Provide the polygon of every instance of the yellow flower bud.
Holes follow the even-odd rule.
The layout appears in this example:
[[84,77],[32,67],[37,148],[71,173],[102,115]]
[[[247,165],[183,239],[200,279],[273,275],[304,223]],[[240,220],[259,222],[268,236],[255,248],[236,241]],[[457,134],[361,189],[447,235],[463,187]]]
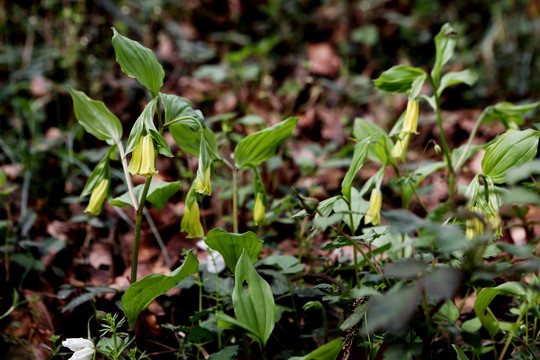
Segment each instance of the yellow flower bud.
[[418,101],[413,100],[409,100],[407,104],[406,114],[404,119],[402,128],[402,132],[409,133],[417,133],[417,129],[419,109],[419,105]]
[[204,179],[201,179],[198,175],[196,181],[195,190],[196,192],[202,194],[211,195],[212,191],[212,188],[210,179],[211,175],[211,170],[209,165],[205,170],[204,175]]
[[375,188],[371,190],[370,200],[370,204],[365,214],[364,222],[367,224],[371,223],[374,225],[380,224],[380,212],[382,205],[382,193],[379,188]]
[[256,197],[255,203],[253,211],[254,221],[257,226],[263,224],[265,220],[265,213],[266,211],[262,196],[264,196],[259,194]]
[[93,190],[91,194],[89,203],[84,212],[94,215],[99,215],[101,211],[103,203],[106,197],[108,191],[109,185],[109,180],[105,179],[102,179],[98,186]]
[[133,175],[137,174],[143,176],[147,178],[152,176],[158,173],[155,169],[155,151],[153,141],[151,135],[147,135],[142,138],[137,146],[133,151],[131,161],[128,167],[128,171]]
[[188,233],[187,238],[202,238],[204,235],[204,231],[200,221],[199,205],[198,205],[197,201],[194,201],[191,206],[191,208],[186,205],[185,211],[181,223],[181,231]]
[[407,133],[401,132],[399,136],[401,137],[398,140],[395,144],[391,151],[391,156],[394,158],[401,158],[405,152],[407,148],[409,141],[410,137],[410,133]]

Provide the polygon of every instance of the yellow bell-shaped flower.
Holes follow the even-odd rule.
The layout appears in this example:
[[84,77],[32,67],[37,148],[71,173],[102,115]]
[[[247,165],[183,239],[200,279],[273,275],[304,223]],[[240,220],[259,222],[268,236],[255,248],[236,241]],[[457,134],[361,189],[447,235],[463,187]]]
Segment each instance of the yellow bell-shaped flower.
[[211,175],[211,170],[209,165],[205,170],[204,175],[204,179],[201,179],[198,175],[197,177],[195,187],[195,191],[198,193],[202,194],[211,195],[212,191],[212,188],[210,179]]
[[405,133],[401,132],[399,136],[401,136],[400,137],[395,144],[391,151],[391,156],[394,158],[401,158],[405,152],[407,148],[410,138],[410,133]]
[[364,222],[367,224],[371,223],[374,225],[380,225],[380,213],[382,205],[382,193],[379,188],[375,188],[371,190],[370,200],[370,204],[365,214]]
[[105,179],[102,179],[96,188],[92,192],[90,198],[89,203],[85,211],[86,212],[96,216],[100,214],[102,207],[102,205],[106,197],[108,191],[109,185],[109,180]]
[[128,167],[128,171],[133,175],[137,174],[147,178],[152,176],[158,173],[155,169],[155,151],[153,141],[151,135],[147,135],[142,138],[137,146],[133,151],[131,161]]
[[407,107],[405,117],[402,128],[402,133],[413,133],[417,134],[417,130],[419,111],[419,105],[418,101],[412,100],[408,100]]
[[257,226],[263,224],[265,220],[265,216],[266,210],[263,199],[261,194],[258,194],[256,197],[255,203],[253,211],[254,221]]
[[187,238],[202,238],[204,235],[204,231],[200,219],[199,205],[198,205],[197,201],[193,201],[191,208],[186,205],[185,211],[181,223],[181,231],[188,233]]

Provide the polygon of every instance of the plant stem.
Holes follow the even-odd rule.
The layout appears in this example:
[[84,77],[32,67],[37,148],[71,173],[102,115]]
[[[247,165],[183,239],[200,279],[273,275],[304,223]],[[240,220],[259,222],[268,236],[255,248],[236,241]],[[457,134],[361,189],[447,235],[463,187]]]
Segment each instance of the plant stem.
[[[515,329],[513,326],[503,348],[498,358],[498,360],[503,360],[506,352],[507,351],[512,340],[514,335]],[[522,318],[522,315],[520,314],[517,321],[515,323],[516,325],[520,323]]]
[[234,233],[238,233],[238,170],[235,168],[233,171],[233,231]]
[[123,167],[124,175],[132,203],[133,203],[133,207],[136,212],[138,211],[139,205],[136,198],[134,193],[134,189],[132,181],[127,169],[128,167],[127,162],[125,158],[125,154],[123,146],[120,140],[116,143],[117,144],[119,153],[121,158],[121,162]]
[[141,197],[139,207],[137,211],[136,218],[134,238],[132,256],[131,272],[131,276],[130,283],[132,284],[137,281],[137,271],[138,259],[140,236],[142,219],[144,206],[146,199],[147,194],[153,177],[149,177],[146,181],[144,187]]
[[472,141],[476,134],[478,130],[479,126],[483,121],[486,116],[486,114],[488,110],[486,109],[477,119],[467,141],[465,148],[457,161],[455,165],[454,172],[457,172],[462,165],[471,145]]
[[231,170],[233,177],[232,182],[233,180],[233,232],[238,234],[238,168],[233,164],[228,161],[224,158],[221,158],[221,161]]
[[445,158],[449,173],[448,176],[449,190],[449,194],[448,198],[451,199],[454,194],[455,180],[455,176],[454,169],[452,165],[451,152],[447,144],[446,137],[444,132],[442,118],[440,108],[439,97],[437,93],[437,89],[431,76],[429,78],[431,83],[434,90],[434,97],[436,108],[437,123],[439,128],[442,146]]

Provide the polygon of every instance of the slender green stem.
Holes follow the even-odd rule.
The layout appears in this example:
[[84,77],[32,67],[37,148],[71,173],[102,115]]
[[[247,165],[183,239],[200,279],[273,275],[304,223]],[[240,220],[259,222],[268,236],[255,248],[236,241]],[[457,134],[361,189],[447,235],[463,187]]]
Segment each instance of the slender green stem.
[[[515,328],[513,326],[503,348],[498,358],[498,360],[503,360],[504,358],[504,356],[508,349],[511,343],[514,336]],[[519,324],[521,322],[522,316],[521,314],[520,314],[517,321],[516,320],[515,325]]]
[[136,218],[134,237],[132,256],[131,273],[131,284],[137,281],[137,273],[138,259],[140,236],[142,219],[144,206],[152,178],[153,177],[149,177],[146,181],[144,187],[141,197],[139,207],[137,211]]
[[233,164],[229,161],[224,158],[219,159],[231,170],[233,177],[232,182],[233,180],[233,232],[238,234],[238,168]]
[[233,231],[234,233],[238,233],[238,170],[235,168],[233,171]]
[[454,169],[452,165],[451,151],[449,149],[444,131],[441,113],[440,106],[439,97],[437,93],[437,88],[434,83],[433,79],[430,76],[429,78],[434,90],[434,97],[436,108],[437,123],[439,128],[441,140],[442,147],[449,173],[448,175],[449,191],[449,200],[453,197],[455,189],[455,176]]

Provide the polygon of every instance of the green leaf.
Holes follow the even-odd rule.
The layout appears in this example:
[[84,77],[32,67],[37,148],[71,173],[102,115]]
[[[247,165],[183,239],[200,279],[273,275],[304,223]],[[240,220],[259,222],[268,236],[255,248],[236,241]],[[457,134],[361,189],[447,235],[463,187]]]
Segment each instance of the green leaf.
[[408,207],[415,190],[416,190],[422,181],[429,175],[447,166],[445,162],[436,162],[434,163],[422,163],[413,173],[410,178],[405,178],[409,181],[404,181],[402,186],[403,192],[402,199],[403,197],[403,207]]
[[155,98],[163,84],[164,74],[164,70],[157,60],[153,52],[139,43],[121,35],[113,27],[112,29],[114,34],[112,40],[112,44],[116,54],[117,63],[121,66],[123,72],[129,76],[135,78],[145,87],[149,90],[153,98]]
[[364,139],[355,145],[355,147],[351,164],[342,182],[341,187],[342,194],[347,198],[350,203],[351,200],[351,192],[352,182],[356,174],[360,169],[363,165],[367,156],[368,152],[368,145],[372,137],[369,137]]
[[[146,200],[153,204],[158,210],[161,210],[167,202],[170,197],[180,189],[180,181],[174,182],[157,182],[151,182],[148,192]],[[133,206],[130,195],[127,191],[126,193],[109,201],[110,205],[121,207],[128,205]],[[144,183],[135,187],[134,190],[135,196],[139,202],[144,188]]]
[[100,184],[101,180],[106,179],[110,179],[110,166],[109,162],[112,152],[116,150],[116,146],[110,147],[107,153],[104,157],[96,166],[92,172],[85,185],[79,199],[91,194],[94,189]]
[[517,124],[523,124],[523,116],[528,112],[536,108],[540,103],[540,102],[536,102],[528,104],[519,105],[515,105],[509,102],[502,102],[492,106],[488,107],[485,111],[488,119],[497,119],[503,122],[507,128],[511,128],[511,123],[513,122]]
[[262,243],[253,232],[250,231],[243,234],[235,234],[229,233],[224,230],[216,227],[209,232],[204,240],[208,247],[219,252],[223,257],[228,268],[234,273],[238,260],[245,251],[251,262],[256,261],[262,248]]
[[457,360],[469,360],[469,359],[462,348],[454,344],[452,344],[452,346],[455,351],[457,356]]
[[209,356],[208,360],[235,360],[238,352],[239,346],[237,345],[233,345],[235,346],[228,346],[224,348],[220,351]]
[[191,126],[185,124],[177,123],[169,127],[169,130],[174,140],[182,150],[190,155],[198,158],[199,157],[201,142],[201,133],[204,140],[204,144],[206,147],[209,154],[214,159],[218,159],[219,155],[218,150],[215,133],[207,127],[202,130],[193,130]]
[[395,261],[384,266],[383,271],[384,276],[390,278],[395,278],[404,280],[408,280],[420,277],[426,272],[427,266],[425,262],[410,258],[408,259],[403,259]]
[[380,91],[391,93],[405,93],[409,91],[416,80],[420,78],[420,79],[425,76],[425,72],[421,69],[404,65],[397,65],[383,72],[380,77],[374,80],[374,83]]
[[[274,328],[275,322],[275,306],[272,292],[269,285],[256,271],[247,253],[243,252],[236,265],[235,272],[235,284],[232,296],[236,319],[241,323],[246,325],[252,331],[248,335],[258,342],[264,347]],[[247,282],[247,293],[244,289],[244,282]]]
[[494,183],[501,183],[505,181],[505,173],[510,169],[526,163],[534,158],[537,152],[538,143],[540,136],[540,132],[530,129],[522,131],[514,130],[500,135],[492,144],[488,146],[481,163],[484,174],[490,176]]
[[436,88],[439,88],[439,82],[441,70],[443,66],[447,63],[449,59],[453,56],[456,43],[456,33],[449,23],[445,23],[438,34],[435,38],[436,56],[435,62],[431,74]]
[[150,305],[153,300],[159,296],[165,293],[177,285],[183,280],[189,276],[197,272],[199,263],[197,259],[190,249],[187,255],[187,257],[183,264],[169,275],[157,274],[151,274],[136,282],[130,285],[126,292],[122,297],[122,305],[130,327],[134,329],[137,318],[140,312]]
[[393,142],[386,132],[379,126],[361,118],[356,118],[354,124],[354,128],[353,132],[356,139],[360,141],[370,137],[372,138],[368,145],[368,158],[379,163],[384,164],[386,163],[388,158],[387,154],[390,154],[393,146]]
[[520,283],[516,282],[506,282],[494,288],[486,288],[479,292],[475,301],[473,308],[476,315],[482,324],[493,337],[499,330],[499,326],[498,321],[494,318],[492,314],[486,311],[489,305],[496,296],[501,294],[505,294],[517,296],[522,296],[526,295],[525,291]]
[[439,311],[449,322],[454,323],[459,319],[459,314],[460,316],[459,310],[455,304],[453,300],[449,299],[439,308]]
[[444,90],[446,88],[453,85],[463,83],[469,86],[473,86],[476,82],[479,76],[473,71],[467,69],[462,71],[456,72],[451,72],[444,75],[441,80],[439,87],[437,91],[437,95],[440,96]]
[[343,338],[338,338],[320,347],[306,355],[302,357],[292,357],[288,360],[336,360],[342,348]]
[[147,104],[133,126],[127,141],[126,154],[128,154],[134,150],[143,136],[150,135],[154,141],[157,151],[161,154],[168,157],[173,157],[169,147],[166,141],[156,128],[154,124],[154,115],[156,106],[158,102],[158,98],[154,98]]
[[254,167],[269,159],[275,155],[278,146],[288,139],[291,135],[294,128],[300,118],[289,118],[271,127],[249,135],[238,143],[234,151],[234,160],[236,165],[239,169]]
[[69,88],[69,91],[73,100],[75,114],[77,119],[81,124],[85,130],[101,140],[116,142],[120,141],[122,134],[122,126],[119,119],[115,115],[110,112],[103,102],[90,99],[84,92]]
[[171,123],[188,125],[194,129],[205,128],[204,118],[199,110],[194,110],[190,101],[177,95],[160,93],[160,97],[164,106],[165,112],[165,123]]

